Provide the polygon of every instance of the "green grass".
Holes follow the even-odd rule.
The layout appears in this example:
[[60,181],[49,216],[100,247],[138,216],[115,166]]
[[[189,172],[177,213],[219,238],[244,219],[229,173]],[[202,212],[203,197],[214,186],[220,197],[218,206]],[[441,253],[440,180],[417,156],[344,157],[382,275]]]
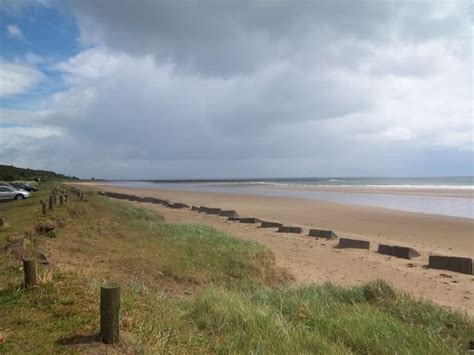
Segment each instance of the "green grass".
[[55,282],[43,284],[40,289],[26,290],[19,287],[11,286],[0,291],[0,316],[2,320],[0,331],[6,335],[7,340],[4,345],[0,345],[0,353],[48,353],[59,350],[56,344],[62,335],[95,331],[93,325],[97,320],[97,311],[95,303],[95,296],[91,290],[85,290],[72,274],[63,274],[57,271],[54,275]]
[[[60,183],[50,182],[52,183],[42,183],[38,184],[39,191],[31,193],[31,198],[17,201],[0,202],[0,217],[4,217],[6,220],[6,225],[0,229],[0,242],[5,242],[7,236],[11,235],[22,234],[26,232],[32,233],[35,226],[38,222],[42,220],[40,200],[47,201],[50,194],[53,189],[61,189],[66,192],[65,187]],[[66,218],[70,209],[64,208],[58,209],[54,213],[54,217],[58,219]],[[69,195],[72,202],[76,200],[75,196]]]
[[[48,222],[58,226],[64,224],[73,219],[72,215],[83,209],[81,205],[75,208],[70,205],[64,206],[55,210],[54,213],[49,213],[46,217],[42,215],[40,201],[47,201],[50,194],[53,189],[62,189],[66,191],[65,187],[60,183],[51,182],[38,184],[39,191],[31,194],[31,198],[17,201],[0,202],[0,217],[4,217],[6,224],[0,228],[0,246],[7,245],[7,238],[13,236],[25,236],[29,238],[33,241],[38,238],[38,232],[34,229],[41,223]],[[18,276],[20,263],[15,262],[4,254],[0,254],[0,286],[10,285],[12,282],[16,284],[19,281],[13,275]],[[77,199],[69,194],[71,204],[75,204]],[[35,243],[31,243],[31,248],[34,248]]]
[[[430,304],[413,301],[406,296],[382,294],[380,300],[375,302],[367,299],[364,295],[364,289],[382,286],[387,289],[387,285],[378,281],[360,288],[342,288],[327,284],[319,286],[295,287],[257,288],[250,292],[231,291],[216,287],[205,290],[196,300],[187,305],[187,316],[198,329],[206,331],[207,335],[221,340],[215,350],[219,352],[254,353],[340,353],[345,352],[387,354],[400,353],[425,353],[436,354],[461,353],[466,347],[466,341],[474,330],[472,325],[464,317],[444,311]],[[410,318],[404,310],[406,306],[411,311]]]
[[[275,267],[273,255],[260,244],[248,241],[239,240],[206,225],[188,224],[173,224],[163,223],[162,217],[150,210],[134,207],[127,203],[121,202],[111,202],[111,207],[121,220],[127,221],[135,229],[141,230],[152,237],[160,250],[160,255],[166,255],[166,259],[172,261],[166,268],[165,273],[171,274],[179,278],[185,275],[191,278],[199,274],[201,281],[217,283],[236,284],[241,286],[245,283],[259,281],[267,284],[291,279],[286,272]],[[201,282],[197,277],[195,282]]]
[[[73,353],[80,352],[103,353],[110,350],[120,353],[201,353],[279,354],[310,353],[338,354],[343,353],[374,354],[461,354],[474,334],[474,322],[466,316],[427,302],[418,301],[398,292],[381,280],[358,287],[346,288],[330,284],[299,286],[293,284],[285,271],[276,267],[272,254],[259,244],[236,239],[207,226],[191,224],[168,224],[156,212],[92,194],[87,195],[88,202],[81,202],[73,196],[70,203],[45,217],[40,215],[39,200],[46,197],[55,185],[44,185],[44,190],[30,200],[12,203],[2,211],[10,225],[0,230],[0,241],[4,242],[8,235],[27,231],[32,239],[36,238],[40,248],[47,247],[57,265],[51,268],[40,268],[40,275],[51,275],[37,289],[25,290],[21,288],[22,271],[20,262],[3,254],[0,263],[0,335],[6,335],[6,341],[0,348],[0,353]],[[106,281],[118,282],[122,285],[121,343],[110,347],[93,340],[98,331],[98,306],[99,286]],[[47,222],[55,224],[57,238],[51,238],[34,230],[36,225]]]

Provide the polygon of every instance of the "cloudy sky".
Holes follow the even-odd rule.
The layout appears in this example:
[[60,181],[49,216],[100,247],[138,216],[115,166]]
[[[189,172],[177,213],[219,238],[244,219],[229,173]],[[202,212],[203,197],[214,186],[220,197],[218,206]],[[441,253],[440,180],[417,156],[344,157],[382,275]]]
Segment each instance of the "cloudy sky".
[[53,1],[0,0],[0,163],[53,170],[82,177],[125,178],[196,178],[330,176],[400,176],[473,175],[473,75],[472,5],[470,1],[324,1],[289,1],[206,0],[200,1],[102,0]]

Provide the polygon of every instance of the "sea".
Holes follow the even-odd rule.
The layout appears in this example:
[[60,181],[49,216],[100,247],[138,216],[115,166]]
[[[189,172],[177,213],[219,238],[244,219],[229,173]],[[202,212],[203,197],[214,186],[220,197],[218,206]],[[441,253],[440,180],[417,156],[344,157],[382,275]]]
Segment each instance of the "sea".
[[458,217],[474,219],[474,176],[466,177],[436,177],[384,178],[364,177],[284,178],[238,179],[192,180],[106,180],[106,185],[131,188],[162,189],[205,192],[217,192],[237,194],[270,196],[308,199],[346,204],[380,207],[405,211]]

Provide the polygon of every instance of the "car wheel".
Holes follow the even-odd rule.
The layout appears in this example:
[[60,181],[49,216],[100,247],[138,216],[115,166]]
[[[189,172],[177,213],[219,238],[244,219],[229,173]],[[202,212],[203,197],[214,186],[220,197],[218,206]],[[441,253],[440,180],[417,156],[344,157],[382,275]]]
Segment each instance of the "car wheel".
[[20,200],[24,199],[24,196],[20,194],[19,194],[15,196],[15,200]]

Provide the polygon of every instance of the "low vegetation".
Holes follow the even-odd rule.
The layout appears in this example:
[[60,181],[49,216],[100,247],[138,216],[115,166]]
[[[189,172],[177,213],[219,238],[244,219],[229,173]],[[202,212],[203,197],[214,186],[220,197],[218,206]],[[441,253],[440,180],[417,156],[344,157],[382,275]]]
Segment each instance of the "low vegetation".
[[43,181],[62,180],[76,180],[79,178],[67,176],[50,171],[30,169],[28,168],[21,168],[13,166],[4,165],[0,165],[0,181],[18,181],[39,180]]
[[[359,287],[343,288],[331,284],[296,286],[286,271],[276,267],[272,254],[259,244],[238,240],[207,226],[188,224],[168,224],[155,212],[127,202],[114,201],[90,192],[83,202],[71,194],[69,203],[44,216],[40,215],[39,200],[46,199],[51,189],[65,187],[52,184],[40,184],[40,190],[31,200],[0,203],[0,217],[5,217],[7,225],[0,227],[0,245],[7,245],[7,237],[17,234],[27,235],[32,240],[30,247],[40,250],[50,257],[52,265],[40,268],[41,286],[30,290],[23,290],[21,264],[12,254],[0,253],[0,352],[8,353],[95,352],[122,353],[345,353],[429,353],[435,354],[464,353],[474,330],[474,322],[466,316],[401,294],[382,281],[375,281]],[[118,282],[122,287],[121,343],[107,346],[97,341],[99,286],[105,282]]]

